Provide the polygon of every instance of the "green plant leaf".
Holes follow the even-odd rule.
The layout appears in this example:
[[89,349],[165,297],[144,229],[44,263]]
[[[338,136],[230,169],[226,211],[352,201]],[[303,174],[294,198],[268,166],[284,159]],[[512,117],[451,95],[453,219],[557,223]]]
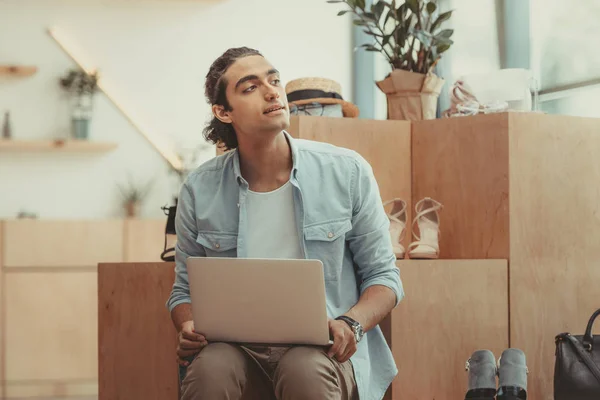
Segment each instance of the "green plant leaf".
[[396,12],[397,12],[399,18],[404,18],[405,15],[408,9],[406,3],[404,3],[398,7]]
[[379,51],[381,50],[374,45],[370,44],[362,44],[364,45],[359,46],[363,48],[367,51]]
[[369,26],[369,23],[365,21],[358,19],[357,19],[353,21],[353,24],[357,26]]
[[441,54],[446,51],[451,47],[451,44],[442,44],[438,46],[437,45],[436,50],[438,55]]
[[366,6],[365,1],[366,0],[356,0],[356,4],[358,8],[359,7],[362,10],[364,10]]
[[345,0],[345,1],[348,5],[354,9],[357,7],[356,0]]
[[382,37],[384,36],[375,32],[372,32],[367,30],[363,30],[363,32],[369,35],[378,37]]
[[452,35],[454,31],[453,29],[446,29],[444,30],[443,30],[436,35],[435,34],[436,38],[442,38],[449,39]]
[[421,42],[425,48],[427,48],[431,47],[433,38],[431,34],[428,32],[421,30],[413,30],[413,34],[419,42]]
[[383,23],[382,27],[385,31],[385,26],[386,26],[389,20],[393,15],[392,8],[388,9],[386,15],[384,19],[384,23]]
[[342,16],[349,12],[351,10],[341,10],[343,11],[339,11],[337,15],[338,16]]
[[364,17],[375,22],[377,22],[376,15],[372,12],[367,12],[363,13],[363,15]]
[[327,3],[345,3],[345,1],[339,0],[328,0]]
[[375,20],[378,21],[379,21],[382,15],[384,9],[386,5],[383,1],[379,1],[372,6],[372,10],[375,16]]
[[393,32],[393,33],[397,46],[400,49],[404,47],[406,39],[407,39],[407,29],[406,27],[402,25],[398,25]]
[[406,3],[408,7],[413,13],[417,14],[419,11],[419,5],[418,0],[406,0]]
[[383,36],[382,45],[384,46],[389,43],[390,40],[393,35],[391,34]]
[[439,38],[441,39],[436,39],[435,42],[436,45],[444,45],[446,44],[450,45],[454,43],[452,40],[443,38]]
[[437,7],[437,6],[433,1],[429,1],[431,2],[428,2],[426,7],[427,11],[430,15],[434,13],[436,11]]
[[440,27],[440,25],[451,17],[453,11],[452,10],[441,14],[435,21],[432,26],[430,31],[433,32],[439,27]]

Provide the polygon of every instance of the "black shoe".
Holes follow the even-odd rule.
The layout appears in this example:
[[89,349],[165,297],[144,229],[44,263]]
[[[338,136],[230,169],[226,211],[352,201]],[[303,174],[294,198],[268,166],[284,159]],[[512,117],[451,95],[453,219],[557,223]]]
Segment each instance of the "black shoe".
[[477,350],[466,363],[465,369],[469,372],[468,383],[468,389],[464,400],[494,400],[496,393],[496,378],[497,372],[495,358],[492,352],[488,350]]
[[527,378],[528,370],[526,364],[526,358],[524,352],[518,349],[507,349],[502,354],[498,361],[498,366],[499,382],[497,396],[497,400],[527,400]]

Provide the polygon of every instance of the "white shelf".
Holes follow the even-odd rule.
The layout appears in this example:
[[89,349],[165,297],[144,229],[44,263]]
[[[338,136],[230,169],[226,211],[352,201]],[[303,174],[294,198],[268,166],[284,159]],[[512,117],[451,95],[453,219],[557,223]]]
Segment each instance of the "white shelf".
[[100,142],[96,142],[85,140],[33,140],[29,141],[23,140],[0,139],[0,152],[10,152],[14,153],[23,152],[57,152],[80,153],[100,153],[112,151],[117,147],[117,143]]
[[9,76],[26,77],[34,75],[37,71],[37,67],[33,66],[11,65],[0,65],[0,76]]

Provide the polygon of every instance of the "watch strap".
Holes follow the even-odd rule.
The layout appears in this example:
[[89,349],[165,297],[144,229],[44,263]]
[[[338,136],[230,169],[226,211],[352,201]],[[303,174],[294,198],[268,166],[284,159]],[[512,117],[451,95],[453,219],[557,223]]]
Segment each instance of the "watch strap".
[[340,316],[335,319],[337,320],[341,320],[345,322],[351,326],[352,327],[357,325],[361,325],[358,322],[351,318],[347,316],[343,315]]

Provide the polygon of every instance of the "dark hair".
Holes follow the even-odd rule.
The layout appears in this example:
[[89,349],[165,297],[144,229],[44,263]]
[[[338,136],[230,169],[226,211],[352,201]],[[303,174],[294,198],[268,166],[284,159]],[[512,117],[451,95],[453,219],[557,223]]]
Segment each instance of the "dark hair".
[[[206,77],[205,86],[205,95],[207,100],[210,105],[222,105],[229,112],[231,108],[226,97],[226,91],[227,83],[223,76],[230,66],[237,60],[249,56],[263,56],[259,51],[246,47],[241,47],[229,49],[213,62]],[[232,149],[237,147],[238,143],[235,131],[231,124],[224,123],[214,116],[204,129],[203,133],[206,140],[218,145],[226,150]]]

